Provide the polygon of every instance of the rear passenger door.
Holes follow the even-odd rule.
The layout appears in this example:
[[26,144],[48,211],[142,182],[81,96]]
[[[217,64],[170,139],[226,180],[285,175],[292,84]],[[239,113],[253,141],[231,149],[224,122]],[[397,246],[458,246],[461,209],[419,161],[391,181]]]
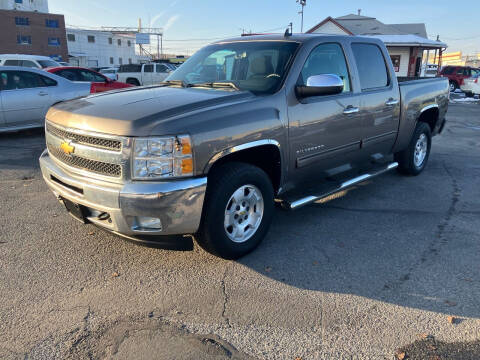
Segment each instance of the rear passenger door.
[[358,74],[357,78],[360,84],[361,92],[361,96],[360,113],[362,118],[361,143],[362,155],[384,154],[390,152],[395,141],[398,131],[400,112],[400,95],[399,90],[395,76],[390,70],[391,66],[387,66],[387,56],[378,45],[371,43],[352,43],[351,47]]
[[153,80],[154,64],[145,64],[143,69],[143,73],[138,75],[142,76],[141,77],[141,85],[143,86],[147,85],[151,85],[153,84]]

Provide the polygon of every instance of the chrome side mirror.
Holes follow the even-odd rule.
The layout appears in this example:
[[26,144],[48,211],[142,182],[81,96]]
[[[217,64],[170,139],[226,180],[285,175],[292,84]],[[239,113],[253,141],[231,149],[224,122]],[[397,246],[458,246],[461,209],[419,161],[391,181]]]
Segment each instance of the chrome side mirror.
[[296,93],[298,97],[302,98],[315,96],[330,95],[341,93],[343,91],[344,85],[343,81],[338,75],[332,74],[322,74],[308,77],[306,85],[302,85],[296,86]]

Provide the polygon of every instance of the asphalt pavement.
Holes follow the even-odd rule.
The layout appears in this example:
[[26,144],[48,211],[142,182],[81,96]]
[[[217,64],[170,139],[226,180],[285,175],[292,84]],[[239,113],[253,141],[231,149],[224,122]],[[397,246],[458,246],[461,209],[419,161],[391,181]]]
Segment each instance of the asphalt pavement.
[[68,215],[43,182],[37,160],[45,145],[42,130],[0,135],[0,359],[296,359],[390,359],[402,357],[412,359],[480,359],[480,104],[459,103],[450,105],[447,125],[442,135],[435,137],[428,166],[419,177],[405,177],[392,172],[357,186],[339,198],[323,204],[314,204],[291,213],[277,208],[270,234],[256,251],[238,261],[226,261],[209,255],[188,238],[166,249],[145,247],[133,244],[90,225],[82,225]]

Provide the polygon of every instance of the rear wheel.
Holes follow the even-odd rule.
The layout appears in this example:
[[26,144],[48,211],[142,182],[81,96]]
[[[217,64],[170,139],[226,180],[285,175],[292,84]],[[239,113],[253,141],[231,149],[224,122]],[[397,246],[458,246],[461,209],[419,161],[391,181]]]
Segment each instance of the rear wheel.
[[458,89],[458,86],[456,82],[454,81],[450,81],[449,83],[450,87],[450,91],[453,92],[457,89]]
[[216,169],[210,177],[207,191],[201,228],[197,235],[199,243],[203,248],[213,254],[226,259],[236,259],[254,250],[267,234],[271,222],[274,209],[274,193],[272,184],[267,174],[259,168],[248,164],[240,163],[228,163]]
[[403,174],[412,175],[417,175],[422,172],[426,165],[429,157],[431,146],[431,133],[430,126],[423,122],[419,122],[416,127],[408,148],[401,152],[395,153],[395,159],[399,164],[398,170]]

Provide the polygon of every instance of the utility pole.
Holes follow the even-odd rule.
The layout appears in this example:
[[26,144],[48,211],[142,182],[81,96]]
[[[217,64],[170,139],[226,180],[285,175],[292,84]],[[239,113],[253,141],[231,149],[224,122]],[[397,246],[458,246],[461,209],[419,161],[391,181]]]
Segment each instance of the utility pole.
[[297,0],[295,1],[301,5],[301,11],[298,13],[301,14],[301,33],[303,33],[303,29],[304,15],[304,8],[306,5],[306,0]]

